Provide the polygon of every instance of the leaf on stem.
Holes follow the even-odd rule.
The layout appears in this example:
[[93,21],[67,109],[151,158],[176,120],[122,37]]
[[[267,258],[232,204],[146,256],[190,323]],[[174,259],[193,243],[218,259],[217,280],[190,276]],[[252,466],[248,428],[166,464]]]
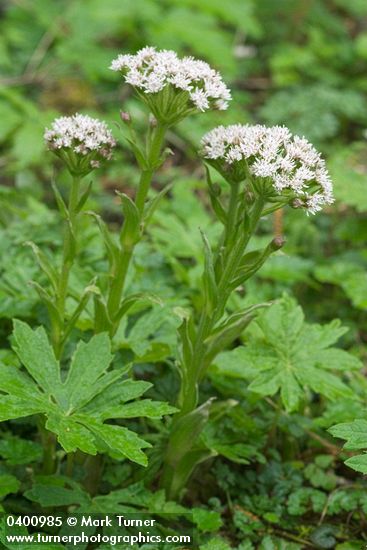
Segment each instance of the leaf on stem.
[[341,349],[331,347],[347,330],[336,320],[324,326],[305,323],[302,310],[291,297],[285,296],[281,300],[263,313],[256,322],[260,332],[251,338],[247,345],[222,354],[216,359],[216,366],[223,375],[242,378],[249,381],[249,390],[262,395],[274,395],[279,391],[283,403],[287,411],[297,410],[307,388],[332,400],[344,397],[356,398],[352,390],[338,377],[331,371],[338,370],[346,372],[361,369],[361,363],[357,358]]
[[95,279],[91,284],[86,287],[83,294],[80,299],[78,304],[71,316],[65,327],[63,337],[63,341],[65,341],[77,322],[81,314],[86,307],[92,295],[100,295],[100,290],[95,284]]
[[148,162],[144,153],[141,149],[136,143],[136,142],[129,138],[125,138],[129,144],[137,162],[139,166],[142,171],[148,170],[149,168]]
[[92,180],[88,185],[85,190],[81,195],[78,203],[76,207],[76,212],[79,213],[85,204],[90,194],[90,192],[92,188]]
[[99,333],[107,330],[109,331],[112,326],[112,322],[110,318],[108,310],[107,305],[104,299],[101,295],[94,295],[94,310],[95,324],[94,329],[96,333]]
[[352,451],[360,450],[364,450],[364,454],[359,454],[350,458],[345,461],[345,464],[357,471],[367,474],[367,419],[357,419],[352,422],[341,423],[332,427],[328,430],[333,436],[346,440],[344,445],[344,449]]
[[209,189],[209,196],[211,201],[212,207],[218,219],[225,225],[227,221],[227,215],[218,197],[220,196],[220,189],[212,182],[210,172],[207,166],[205,164],[206,177]]
[[134,202],[124,193],[116,192],[121,199],[124,218],[122,229],[120,236],[120,241],[123,246],[130,248],[139,241],[141,235],[141,231],[140,226],[141,220],[139,212]]
[[63,199],[61,194],[56,185],[54,181],[51,182],[52,187],[55,197],[59,211],[62,217],[66,220],[69,216],[68,209]]
[[137,293],[129,296],[125,298],[122,302],[114,320],[114,322],[119,322],[124,315],[137,303],[140,302],[143,304],[145,303],[149,305],[155,304],[164,305],[160,298],[156,295],[148,293],[141,293]]
[[203,363],[203,373],[217,355],[226,348],[238,338],[252,321],[258,314],[260,309],[271,306],[271,302],[264,303],[249,307],[241,311],[231,315],[213,331],[209,338],[205,341],[206,351],[205,357]]
[[114,268],[117,264],[120,250],[116,240],[115,241],[114,237],[110,232],[106,224],[100,216],[92,211],[89,211],[85,213],[92,216],[96,219],[101,235],[105,245],[109,261],[111,268]]
[[174,312],[182,321],[181,325],[178,328],[178,332],[180,336],[181,348],[181,365],[186,373],[188,368],[192,360],[193,356],[193,346],[195,335],[195,330],[194,323],[189,311],[182,308],[175,308]]
[[283,246],[285,242],[281,237],[276,237],[262,250],[255,250],[244,255],[237,270],[233,280],[231,282],[231,289],[235,289],[256,273],[264,264],[269,257]]
[[42,270],[46,275],[56,293],[58,286],[58,276],[57,272],[48,259],[44,252],[40,250],[40,248],[34,243],[30,241],[24,242],[25,246],[29,246],[32,250],[36,258],[39,265]]
[[64,260],[66,264],[67,263],[71,261],[75,258],[76,252],[76,245],[77,247],[76,239],[73,226],[69,218],[66,220],[67,226],[68,235],[67,237],[65,251],[65,256]]
[[170,191],[173,185],[171,182],[170,184],[166,185],[157,195],[146,204],[144,215],[144,226],[148,225],[154,213],[163,197]]
[[62,322],[59,310],[57,308],[53,299],[43,287],[33,280],[28,283],[35,289],[39,296],[41,300],[45,305],[47,307],[50,318],[56,325],[61,325]]
[[195,466],[213,456],[217,453],[206,447],[204,443],[200,441],[200,437],[205,426],[209,419],[209,414],[213,399],[209,399],[208,401],[189,413],[182,416],[173,424],[166,456],[166,460],[172,472],[172,482],[170,489],[173,494],[178,490],[184,486]]
[[209,418],[210,409],[214,398],[211,398],[200,406],[189,413],[182,416],[176,421],[172,428],[171,435],[167,452],[167,461],[172,467],[176,467],[193,447],[201,433]]

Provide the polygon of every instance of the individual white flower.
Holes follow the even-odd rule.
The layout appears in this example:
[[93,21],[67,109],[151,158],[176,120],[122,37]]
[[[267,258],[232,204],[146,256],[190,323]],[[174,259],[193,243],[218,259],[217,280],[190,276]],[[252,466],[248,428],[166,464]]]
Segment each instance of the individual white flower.
[[[253,171],[254,175],[261,177],[271,177],[275,175],[277,170],[277,167],[275,163],[272,163],[265,159],[258,159],[254,162],[253,167]],[[242,159],[237,159],[240,160]]]
[[204,111],[209,108],[209,104],[208,97],[205,91],[202,90],[198,88],[196,88],[190,95],[193,102],[200,111]]
[[101,161],[111,159],[112,155],[112,151],[116,144],[111,132],[108,128],[105,122],[78,113],[71,116],[66,116],[55,119],[50,128],[45,130],[44,136],[48,149],[54,152],[66,162],[70,170],[75,173],[84,174],[88,173],[91,169],[99,167]]
[[219,126],[208,133],[201,139],[202,155],[229,181],[243,181],[249,176],[254,176],[264,182],[269,197],[271,193],[284,194],[291,200],[297,197],[302,199],[302,203],[311,214],[320,211],[323,205],[331,204],[334,200],[331,180],[324,161],[314,147],[303,137],[293,136],[287,128],[278,126],[268,128],[262,125],[232,125],[227,127]]
[[[231,98],[231,93],[223,81],[220,74],[209,66],[206,62],[189,57],[179,58],[174,51],[166,50],[157,50],[152,47],[145,47],[134,55],[120,55],[112,61],[110,68],[115,71],[124,71],[125,81],[133,86],[139,94],[148,104],[156,118],[166,124],[172,124],[183,118],[192,111],[205,111],[211,109],[225,110],[228,106],[228,102]],[[169,90],[161,102],[158,97],[158,93]]]

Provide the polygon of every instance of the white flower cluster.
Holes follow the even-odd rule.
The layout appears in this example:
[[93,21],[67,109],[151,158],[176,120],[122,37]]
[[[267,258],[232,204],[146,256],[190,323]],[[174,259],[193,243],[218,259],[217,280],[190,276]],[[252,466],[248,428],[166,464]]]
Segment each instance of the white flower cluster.
[[55,119],[50,129],[45,129],[44,138],[49,149],[55,151],[64,149],[73,151],[75,154],[85,156],[90,154],[94,157],[91,161],[91,167],[99,167],[99,159],[110,159],[112,155],[112,150],[116,143],[112,135],[105,122],[78,113],[72,116],[66,116]]
[[286,127],[277,126],[268,128],[262,125],[233,125],[226,127],[220,126],[207,133],[203,138],[201,143],[203,156],[208,159],[222,161],[229,166],[239,161],[246,161],[250,173],[258,177],[271,179],[274,188],[279,193],[286,189],[293,190],[296,195],[302,196],[305,205],[309,212],[314,213],[322,209],[322,205],[333,203],[332,183],[324,161],[314,147],[306,139],[292,134]]
[[125,77],[126,82],[148,94],[154,94],[160,92],[165,86],[170,85],[177,89],[187,91],[192,102],[198,110],[204,111],[213,107],[222,110],[226,110],[231,96],[230,91],[226,86],[219,73],[211,68],[206,62],[189,57],[179,58],[174,51],[166,50],[157,51],[154,47],[145,47],[134,55],[119,55],[112,63],[110,67],[113,71],[127,70]]

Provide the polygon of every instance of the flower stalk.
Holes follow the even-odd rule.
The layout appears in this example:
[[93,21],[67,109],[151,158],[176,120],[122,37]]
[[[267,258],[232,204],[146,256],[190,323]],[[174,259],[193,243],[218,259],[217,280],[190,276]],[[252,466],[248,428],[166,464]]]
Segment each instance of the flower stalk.
[[149,145],[149,149],[147,153],[147,169],[143,170],[142,172],[136,197],[136,206],[141,216],[143,216],[146,199],[151,184],[155,169],[159,167],[160,163],[160,159],[167,129],[165,125],[158,122],[153,131],[153,137]]
[[[228,199],[221,197],[221,186],[212,183],[208,168],[207,181],[211,203],[216,216],[223,226],[222,235],[214,247],[202,234],[205,259],[201,289],[201,312],[186,315],[179,329],[179,365],[181,381],[177,399],[178,411],[170,424],[161,482],[170,500],[178,497],[196,465],[214,455],[201,436],[210,417],[213,398],[200,404],[199,387],[216,355],[233,344],[265,304],[252,305],[242,311],[228,312],[227,305],[231,295],[256,273],[271,255],[283,246],[284,240],[278,236],[262,249],[247,251],[262,217],[289,205],[314,213],[333,202],[331,182],[324,162],[317,151],[305,139],[294,136],[286,128],[243,125],[221,126],[208,133],[202,140],[202,154],[206,163],[223,177],[229,186]],[[90,191],[90,186],[82,190],[82,179],[111,156],[115,141],[105,124],[83,115],[59,118],[45,134],[47,145],[65,164],[72,178],[67,205],[55,187],[56,200],[65,224],[62,259],[59,271],[52,266],[44,255],[32,244],[39,263],[49,280],[52,290],[48,291],[33,283],[49,311],[52,330],[51,340],[57,359],[61,359],[66,340],[93,293],[94,297],[94,329],[96,333],[104,332],[108,342],[115,336],[122,318],[137,300],[150,298],[142,293],[125,295],[126,281],[135,250],[164,190],[153,200],[147,199],[154,176],[164,162],[164,144],[168,129],[189,115],[213,109],[220,110],[226,109],[231,96],[219,73],[203,62],[188,57],[181,59],[173,52],[145,48],[134,55],[122,55],[112,62],[111,69],[123,72],[125,80],[154,115],[154,123],[149,126],[144,146],[136,138],[131,127],[131,116],[121,112],[121,118],[130,130],[129,144],[141,171],[135,199],[120,192],[123,220],[119,235],[112,234],[99,215],[92,213],[98,223],[108,256],[107,282],[98,288],[91,283],[77,301],[76,309],[69,315],[70,276],[77,257],[80,214]],[[44,469],[51,473],[55,465],[55,440],[49,440]],[[96,469],[98,458],[88,460],[88,481],[92,492],[99,479]],[[72,476],[73,455],[68,454],[66,472]]]
[[115,243],[106,226],[99,219],[99,223],[109,256],[109,281],[106,298],[95,297],[95,332],[108,331],[111,337],[115,335],[120,323],[122,315],[127,311],[124,302],[130,298],[123,298],[127,275],[136,244],[141,240],[146,225],[149,221],[158,201],[152,201],[147,204],[147,198],[154,175],[164,161],[163,149],[167,130],[191,114],[213,109],[220,110],[227,109],[231,94],[218,72],[213,69],[205,62],[188,57],[180,59],[175,52],[166,50],[158,51],[154,48],[145,47],[134,55],[119,55],[111,64],[111,69],[122,73],[126,83],[130,84],[141,101],[146,104],[155,121],[148,130],[145,149],[138,144],[131,127],[131,116],[123,111],[120,118],[129,127],[130,135],[129,143],[132,151],[141,170],[141,176],[134,202],[127,195],[121,194],[124,219],[120,233],[119,244]]
[[[214,253],[204,235],[205,261],[203,280],[202,311],[197,324],[194,315],[184,321],[179,331],[181,347],[180,367],[181,383],[178,399],[179,413],[172,419],[161,482],[169,498],[177,498],[196,465],[209,456],[200,437],[210,414],[210,401],[199,406],[199,385],[216,355],[235,341],[256,315],[256,310],[268,304],[261,304],[231,315],[226,314],[227,302],[233,292],[258,271],[270,255],[282,247],[285,241],[279,236],[273,239],[264,249],[247,252],[247,248],[263,215],[276,211],[288,204],[293,207],[295,202],[309,212],[316,213],[323,205],[333,203],[332,185],[324,163],[319,154],[307,140],[294,136],[286,128],[236,125],[227,128],[219,127],[208,133],[202,140],[202,153],[206,161],[216,169],[230,186],[230,195],[226,206],[220,201],[220,189],[212,183],[208,170],[207,178],[211,201],[216,216],[224,226],[222,235]],[[179,434],[183,424],[190,427],[193,433],[190,443],[180,441]]]
[[[176,434],[182,421],[189,422],[202,414],[202,407],[198,408],[199,398],[199,385],[205,376],[208,368],[215,355],[239,336],[255,315],[252,311],[243,312],[241,323],[231,325],[230,317],[227,317],[228,326],[226,326],[225,311],[228,300],[233,291],[232,282],[236,277],[244,257],[248,245],[256,230],[264,209],[264,198],[259,196],[251,206],[246,204],[245,194],[240,195],[238,182],[232,183],[229,203],[226,215],[226,223],[220,240],[223,244],[219,255],[217,250],[217,270],[214,282],[215,288],[211,299],[208,292],[204,291],[202,311],[196,328],[191,330],[190,344],[191,352],[181,357],[181,383],[177,405],[180,410],[173,419],[170,431],[167,454],[161,482],[166,491],[168,498],[178,498],[182,489],[195,464],[191,464],[193,449],[198,443],[201,431],[196,438],[192,437],[192,444],[185,453],[179,453],[180,441],[178,440],[173,450],[171,439],[176,439]],[[217,338],[222,339],[213,357],[210,341]],[[271,245],[266,256],[281,246]],[[191,318],[187,324],[195,327],[195,319]],[[188,346],[183,337],[182,346]],[[245,213],[244,219],[241,219],[244,209]],[[208,272],[208,264],[204,269]],[[204,286],[206,277],[204,272]]]
[[65,324],[66,320],[65,309],[68,290],[70,273],[73,266],[77,251],[76,250],[77,237],[78,229],[77,225],[78,219],[78,208],[81,178],[79,175],[74,175],[72,181],[68,207],[68,217],[65,223],[65,229],[63,247],[62,265],[58,285],[56,297],[56,304],[59,314],[59,322],[53,328],[53,345],[56,357],[60,358],[62,351],[64,342]]
[[[155,172],[163,163],[162,151],[167,130],[167,126],[158,122],[153,131],[149,130],[148,135],[146,152],[143,158],[143,166],[135,200],[134,202],[124,194],[120,194],[123,204],[124,219],[120,233],[119,244],[115,252],[113,260],[110,264],[108,297],[105,308],[105,315],[106,323],[101,325],[98,318],[99,312],[97,307],[95,320],[96,332],[107,329],[112,338],[117,331],[121,318],[119,314],[128,271],[133,255],[135,247],[142,238],[145,222],[145,214],[148,194]],[[141,164],[142,153],[139,148],[138,156]],[[137,151],[137,145],[133,148]]]
[[82,312],[85,308],[91,294],[97,291],[93,283],[87,287],[77,302],[76,308],[69,317],[67,313],[67,300],[70,293],[69,283],[71,271],[77,256],[79,224],[79,216],[91,190],[91,184],[82,191],[81,186],[83,178],[103,162],[111,158],[115,141],[105,123],[84,115],[76,114],[70,117],[61,117],[55,120],[50,129],[46,129],[44,136],[47,148],[60,158],[65,165],[72,179],[66,204],[55,184],[53,188],[57,204],[65,225],[61,266],[59,272],[54,268],[43,253],[34,244],[30,243],[41,267],[49,280],[51,288],[49,292],[35,283],[33,284],[48,309],[51,326],[51,340],[56,358],[61,358],[66,340]]

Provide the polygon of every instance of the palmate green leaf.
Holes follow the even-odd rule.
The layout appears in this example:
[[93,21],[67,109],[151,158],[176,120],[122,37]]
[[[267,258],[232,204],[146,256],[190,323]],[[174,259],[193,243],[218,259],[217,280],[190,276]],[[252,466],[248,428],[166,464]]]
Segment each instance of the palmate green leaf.
[[[209,540],[208,542],[200,546],[200,550],[231,550],[231,547],[229,543],[224,539],[218,536]],[[249,548],[253,548],[252,546]]]
[[305,324],[302,310],[291,297],[286,297],[265,311],[258,319],[259,334],[252,336],[247,346],[223,353],[216,360],[214,369],[222,375],[246,379],[250,382],[249,389],[261,395],[273,395],[280,391],[282,401],[287,411],[295,411],[304,395],[305,387],[317,392],[332,400],[342,397],[353,397],[354,393],[333,371],[342,371],[347,372],[361,368],[361,363],[357,358],[341,349],[331,347],[346,331],[337,320],[323,326]]
[[193,508],[192,512],[193,514],[193,520],[196,525],[201,532],[217,532],[220,528],[222,526],[223,522],[219,513],[215,511],[211,510],[206,510],[202,508]]
[[23,322],[16,321],[14,332],[14,348],[29,375],[18,368],[0,364],[0,390],[3,394],[0,403],[0,421],[41,413],[46,416],[46,428],[56,434],[59,442],[66,452],[70,453],[79,450],[94,455],[98,452],[105,452],[118,459],[127,458],[146,467],[147,459],[142,449],[151,446],[127,428],[117,425],[103,424],[105,420],[113,418],[130,418],[138,416],[149,416],[153,418],[160,418],[164,415],[173,413],[176,409],[166,404],[149,400],[133,402],[150,388],[151,384],[143,381],[119,380],[130,368],[110,369],[110,364],[112,360],[110,339],[106,333],[95,335],[88,343],[80,342],[71,360],[71,364],[65,381],[61,381],[60,366],[48,341],[45,331],[42,327],[33,330]]
[[338,260],[340,259],[326,265],[318,266],[315,270],[315,275],[319,281],[335,284],[340,286],[356,308],[367,310],[367,274],[362,262],[359,263],[345,260]]
[[52,475],[54,476],[37,476],[31,489],[25,492],[26,498],[39,504],[43,507],[75,505],[77,513],[91,513],[95,514],[118,513],[147,513],[165,516],[166,513],[179,516],[189,514],[189,510],[174,502],[166,500],[164,489],[153,493],[148,490],[142,482],[134,483],[123,489],[116,490],[104,495],[99,495],[92,498],[78,482],[64,476]]
[[130,347],[137,357],[136,361],[141,361],[143,357],[152,352],[157,344],[163,344],[168,345],[172,353],[177,343],[177,335],[176,331],[180,323],[180,319],[175,315],[172,314],[172,307],[168,304],[163,306],[159,305],[153,305],[150,310],[138,318],[136,322],[128,329],[127,324],[122,324],[117,334],[115,341],[119,347]]
[[37,476],[31,489],[27,490],[24,494],[30,500],[39,504],[44,507],[78,505],[83,507],[90,505],[91,499],[87,492],[82,489],[78,483],[71,479],[63,476],[54,475],[52,476]]
[[365,453],[348,458],[345,462],[346,465],[357,471],[367,474],[367,420],[363,419],[357,419],[352,422],[338,424],[330,428],[329,432],[334,436],[345,440],[344,449],[352,451],[365,449]]
[[262,308],[270,306],[270,302],[255,305],[233,314],[228,317],[223,323],[216,327],[209,338],[205,340],[206,350],[203,370],[209,365],[215,356],[238,338],[257,315],[258,311]]
[[348,147],[341,149],[339,147],[331,157],[328,164],[334,184],[334,190],[336,199],[342,203],[354,208],[359,212],[365,212],[367,209],[367,201],[365,192],[366,178],[366,154],[367,150],[366,141],[357,142]]
[[17,492],[20,486],[20,483],[16,477],[12,475],[8,474],[2,474],[4,475],[0,475],[0,498],[2,498],[9,494]]
[[[260,111],[266,122],[272,124],[286,124],[292,132],[306,136],[313,143],[317,144],[336,135],[343,120],[363,119],[366,115],[366,109],[362,94],[353,89],[340,89],[318,84],[312,84],[308,86],[303,85],[281,90],[273,95]],[[286,48],[282,47],[272,60],[273,69],[278,80],[284,83],[290,78],[296,77],[299,59],[304,56],[304,62],[313,63],[312,55],[307,51],[297,46],[290,45]],[[348,177],[345,181],[352,179]]]
[[3,434],[0,443],[0,455],[9,465],[28,464],[38,461],[42,458],[42,447],[37,443],[8,434]]
[[[258,550],[302,550],[303,546],[297,543],[281,538],[267,535],[262,539],[261,543],[258,548]],[[239,547],[239,550],[253,550],[254,547],[249,542],[249,546]]]

